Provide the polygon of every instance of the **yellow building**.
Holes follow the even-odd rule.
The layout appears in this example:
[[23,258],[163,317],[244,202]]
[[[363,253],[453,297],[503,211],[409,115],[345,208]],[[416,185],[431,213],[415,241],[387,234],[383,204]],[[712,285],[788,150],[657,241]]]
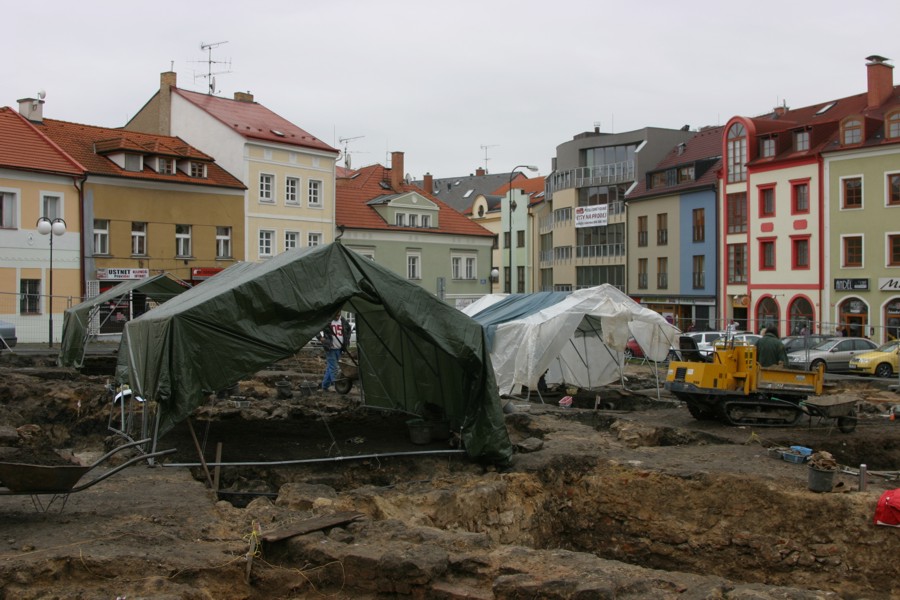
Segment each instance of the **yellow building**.
[[217,163],[240,179],[246,186],[244,211],[246,236],[242,250],[251,261],[267,258],[291,248],[313,246],[334,241],[335,169],[339,152],[321,140],[256,102],[250,93],[238,92],[230,99],[178,89],[175,72],[161,73],[160,91],[124,126],[128,130],[178,136],[197,148],[215,157]]

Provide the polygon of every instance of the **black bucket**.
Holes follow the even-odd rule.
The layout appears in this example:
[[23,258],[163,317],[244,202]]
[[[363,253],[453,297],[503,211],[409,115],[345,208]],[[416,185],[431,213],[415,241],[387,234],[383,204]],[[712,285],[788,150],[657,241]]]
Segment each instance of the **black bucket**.
[[808,486],[811,491],[820,493],[825,492],[830,492],[833,490],[835,470],[825,470],[817,469],[813,467],[809,467],[808,472]]

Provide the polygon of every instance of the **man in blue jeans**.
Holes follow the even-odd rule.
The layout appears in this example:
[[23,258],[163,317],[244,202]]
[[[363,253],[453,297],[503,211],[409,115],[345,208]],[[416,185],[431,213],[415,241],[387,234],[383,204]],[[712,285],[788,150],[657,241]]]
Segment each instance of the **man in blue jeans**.
[[322,391],[329,391],[339,375],[339,366],[338,362],[342,352],[348,349],[350,334],[349,322],[341,316],[338,310],[329,324],[319,335],[319,339],[326,354],[326,369],[321,385]]

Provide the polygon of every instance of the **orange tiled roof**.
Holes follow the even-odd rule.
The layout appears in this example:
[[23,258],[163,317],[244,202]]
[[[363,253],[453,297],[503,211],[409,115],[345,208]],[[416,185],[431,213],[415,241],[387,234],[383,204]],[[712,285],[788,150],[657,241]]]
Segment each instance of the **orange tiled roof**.
[[82,175],[85,169],[75,160],[42,134],[35,126],[16,111],[8,107],[0,107],[0,167],[38,172],[69,175]]
[[278,143],[304,147],[339,154],[337,150],[304,130],[258,103],[234,100],[184,90],[172,87],[172,91],[209,114],[244,137]]
[[[35,127],[78,161],[90,174],[114,176],[132,179],[164,181],[244,189],[244,185],[236,178],[215,163],[211,157],[190,146],[179,138],[67,122],[45,118],[43,122]],[[196,178],[178,170],[173,174],[160,174],[146,165],[142,171],[128,171],[120,167],[105,155],[117,151],[123,151],[174,158],[197,160],[207,164],[207,178]]]
[[402,184],[400,191],[383,187],[381,182],[389,182],[391,169],[376,164],[356,170],[354,177],[337,179],[335,224],[350,229],[357,229],[414,232],[420,234],[429,232],[421,228],[400,227],[386,222],[368,202],[376,199],[401,193],[415,192],[435,203],[439,210],[439,227],[434,233],[492,237],[492,233],[418,187],[410,184]]

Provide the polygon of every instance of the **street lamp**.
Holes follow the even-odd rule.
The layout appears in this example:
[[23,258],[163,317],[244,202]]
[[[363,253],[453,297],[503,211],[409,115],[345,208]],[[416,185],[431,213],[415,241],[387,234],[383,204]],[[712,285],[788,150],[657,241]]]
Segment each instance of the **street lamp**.
[[512,184],[515,173],[519,168],[524,168],[534,172],[538,171],[538,167],[531,165],[518,165],[511,170],[509,177],[509,202],[508,206],[509,210],[509,221],[508,226],[509,238],[508,242],[509,258],[509,292],[513,294],[513,281],[514,275],[512,247],[513,249],[513,214],[518,206],[513,198],[513,191]]
[[64,220],[60,218],[51,219],[47,217],[40,217],[36,224],[38,232],[43,235],[49,235],[50,260],[49,277],[49,299],[48,303],[49,321],[49,328],[48,347],[53,348],[53,237],[63,235],[66,231],[66,224]]

